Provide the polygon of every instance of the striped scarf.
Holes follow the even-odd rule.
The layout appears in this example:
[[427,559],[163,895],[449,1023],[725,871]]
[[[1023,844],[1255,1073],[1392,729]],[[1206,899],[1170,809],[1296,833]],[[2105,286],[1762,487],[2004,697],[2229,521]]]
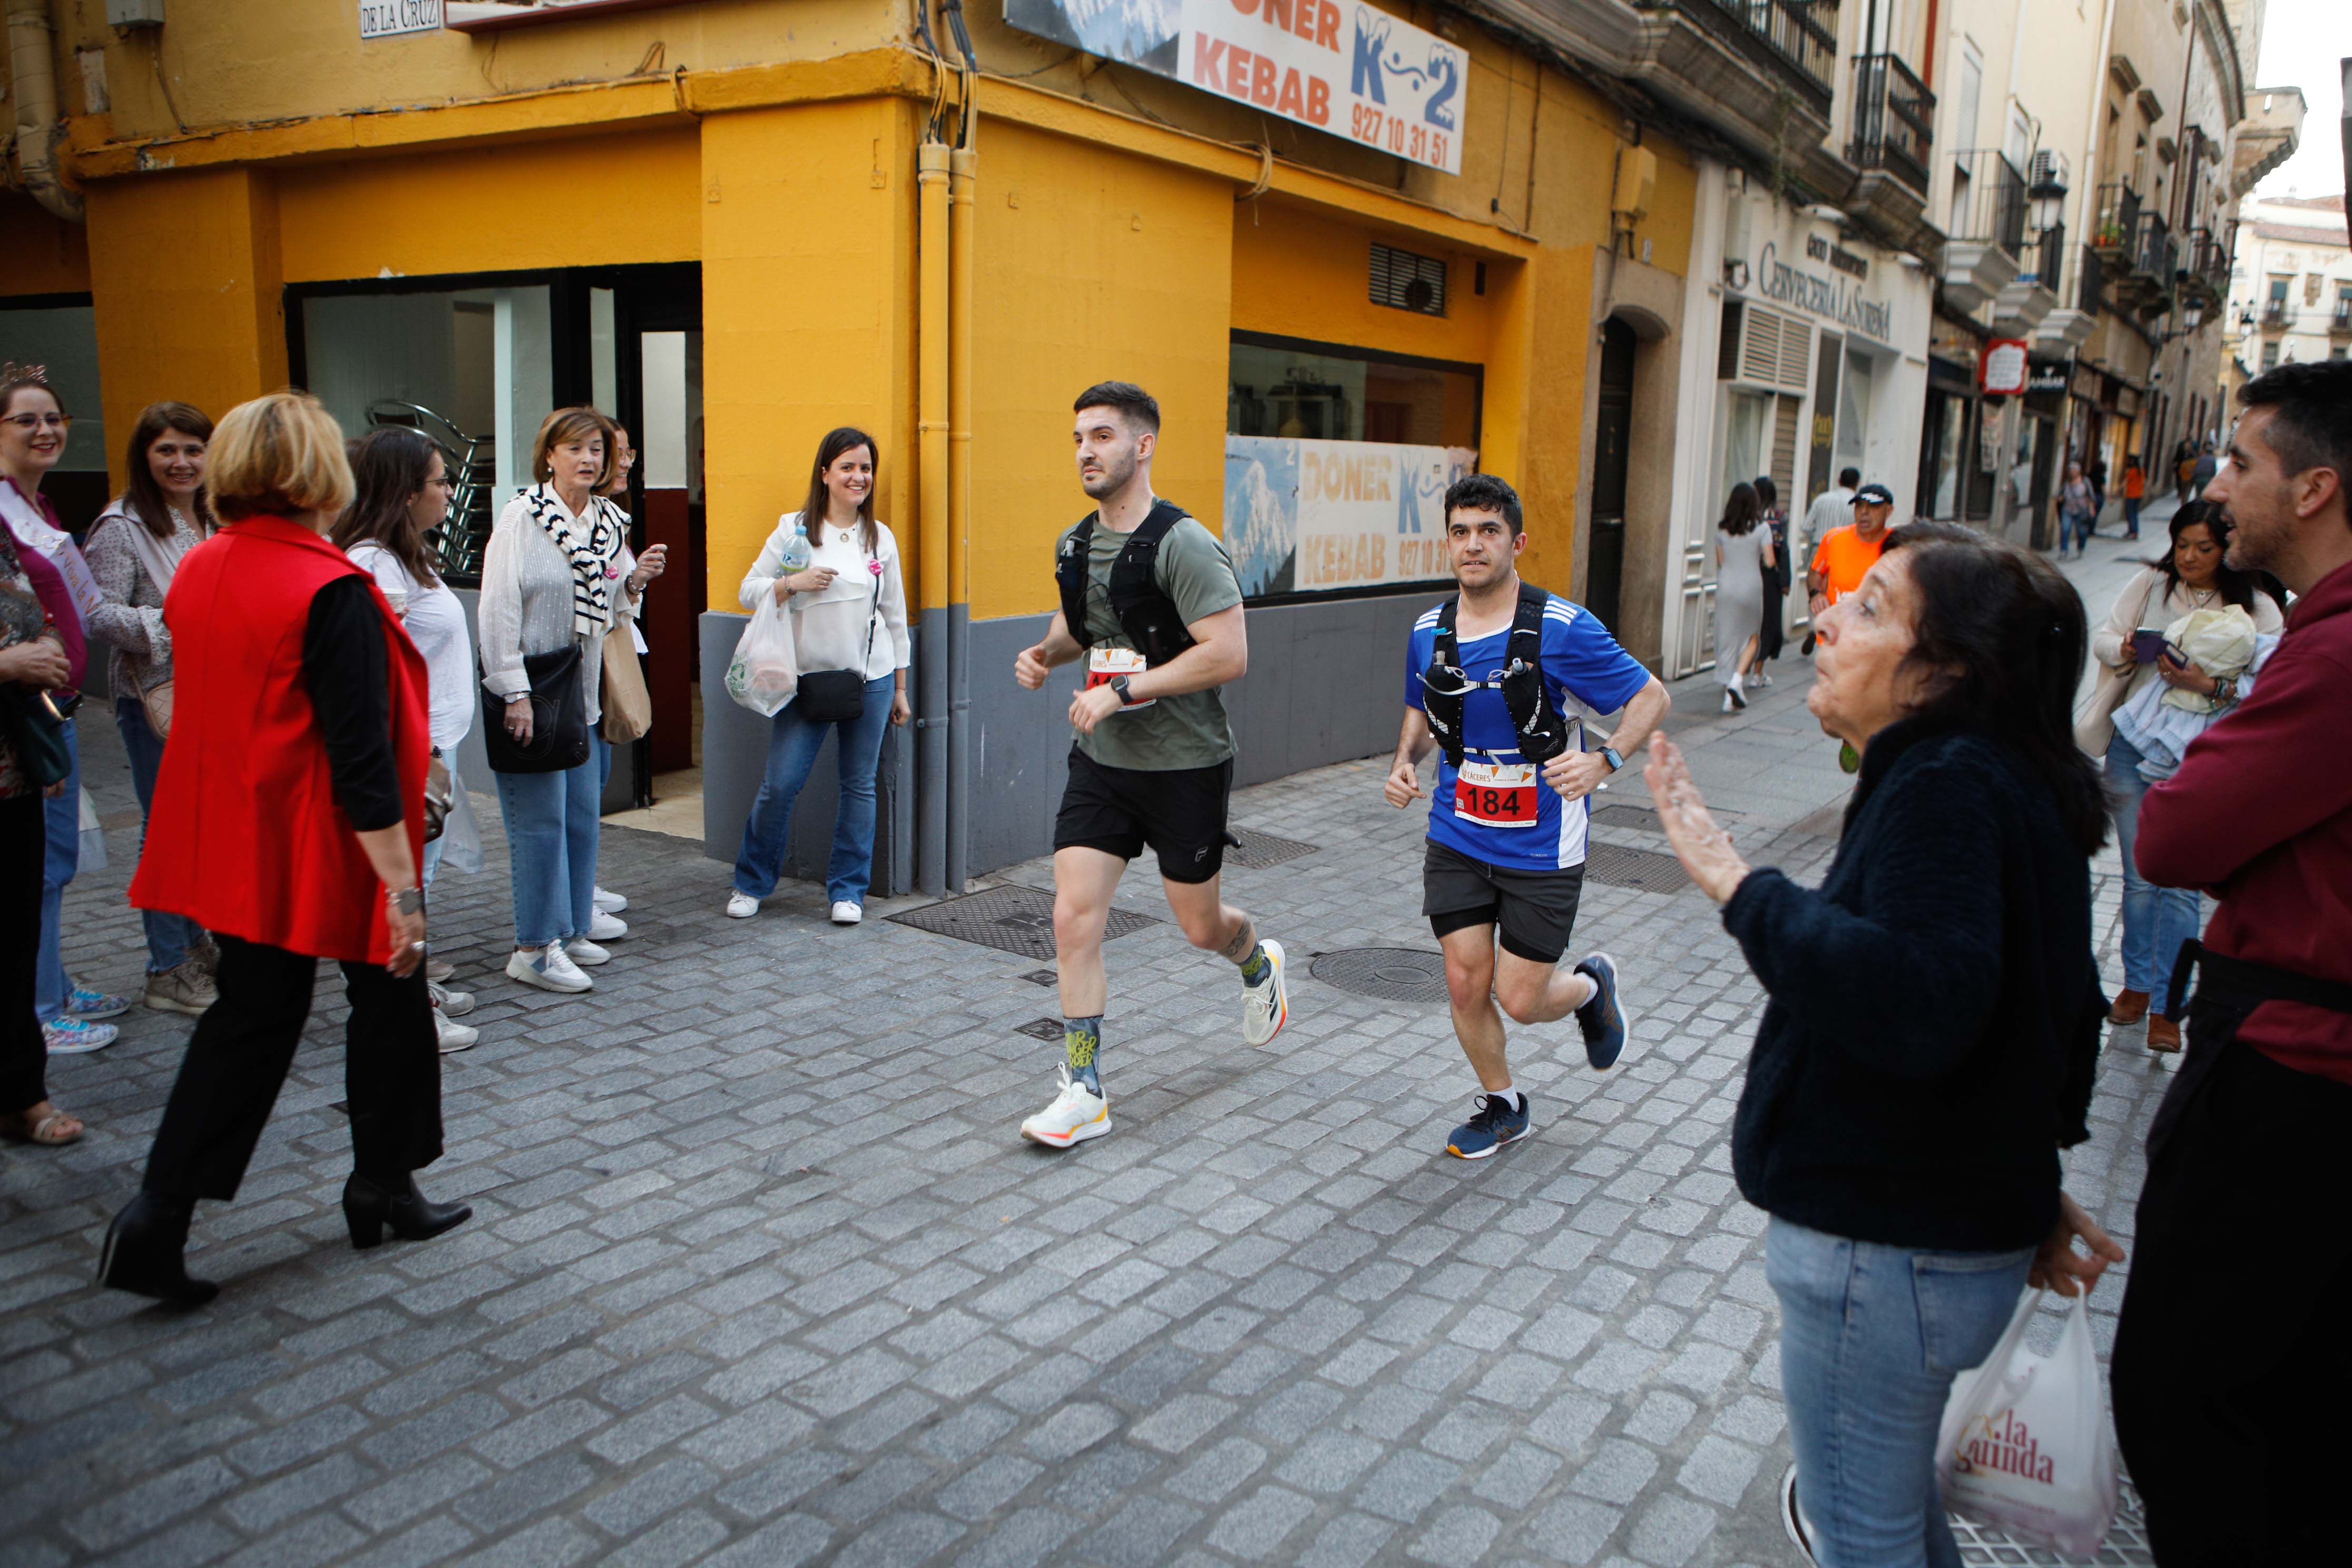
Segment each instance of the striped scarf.
[[619,575],[616,562],[626,530],[617,507],[606,498],[591,497],[583,518],[572,519],[559,501],[551,485],[541,484],[523,493],[527,510],[570,562],[572,567],[574,626],[579,637],[601,637],[610,626],[612,583]]

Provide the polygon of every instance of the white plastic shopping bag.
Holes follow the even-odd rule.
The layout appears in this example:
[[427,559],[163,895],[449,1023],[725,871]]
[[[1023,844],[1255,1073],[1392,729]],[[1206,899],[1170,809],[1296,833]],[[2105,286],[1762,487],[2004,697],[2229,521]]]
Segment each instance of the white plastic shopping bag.
[[767,718],[782,710],[795,694],[799,672],[791,621],[788,612],[769,594],[763,595],[735,649],[724,682],[730,697],[740,704]]
[[108,858],[103,828],[93,797],[88,788],[80,788],[78,805],[79,872],[93,872],[107,868]]
[[2075,1296],[2057,1348],[2045,1359],[2025,1348],[2026,1331],[2042,1293],[2029,1289],[1988,1362],[1957,1379],[1939,1433],[1937,1475],[1944,1502],[1951,1510],[2000,1530],[2014,1539],[2082,1559],[2095,1558],[2117,1512],[2119,1499],[2116,1447],[2083,1295]]

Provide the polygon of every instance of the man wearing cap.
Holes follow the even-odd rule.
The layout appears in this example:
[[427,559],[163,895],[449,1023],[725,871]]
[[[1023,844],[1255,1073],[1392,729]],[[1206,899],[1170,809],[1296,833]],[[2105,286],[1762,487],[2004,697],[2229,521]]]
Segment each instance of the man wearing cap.
[[1893,506],[1892,492],[1884,485],[1874,481],[1859,488],[1853,503],[1853,522],[1825,533],[1815,551],[1808,573],[1811,614],[1817,618],[1827,606],[1856,589],[1883,550]]

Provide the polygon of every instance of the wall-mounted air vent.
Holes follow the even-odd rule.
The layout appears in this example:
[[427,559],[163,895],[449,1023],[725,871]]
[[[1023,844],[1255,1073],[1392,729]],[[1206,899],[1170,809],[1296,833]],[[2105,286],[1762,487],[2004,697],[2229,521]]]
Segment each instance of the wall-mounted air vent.
[[1446,315],[1447,265],[1444,261],[1376,243],[1370,248],[1369,297],[1370,301],[1389,307],[1436,316]]

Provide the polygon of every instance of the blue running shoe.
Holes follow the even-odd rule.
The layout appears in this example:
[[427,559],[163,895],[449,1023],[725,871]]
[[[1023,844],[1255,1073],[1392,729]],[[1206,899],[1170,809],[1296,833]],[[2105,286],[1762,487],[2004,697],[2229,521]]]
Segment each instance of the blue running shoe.
[[1505,1144],[1524,1136],[1531,1128],[1531,1100],[1522,1091],[1519,1095],[1519,1108],[1514,1111],[1498,1095],[1480,1094],[1473,1118],[1451,1132],[1446,1152],[1460,1158],[1475,1160],[1490,1156]]
[[102,1020],[119,1016],[129,1011],[132,1004],[129,997],[99,993],[88,987],[75,984],[70,991],[63,1011],[68,1016],[89,1021]]
[[1617,966],[1608,954],[1595,952],[1578,963],[1574,972],[1591,976],[1597,987],[1593,999],[1576,1010],[1575,1016],[1584,1036],[1589,1061],[1594,1068],[1605,1070],[1616,1063],[1627,1043],[1631,1021],[1620,997]]

